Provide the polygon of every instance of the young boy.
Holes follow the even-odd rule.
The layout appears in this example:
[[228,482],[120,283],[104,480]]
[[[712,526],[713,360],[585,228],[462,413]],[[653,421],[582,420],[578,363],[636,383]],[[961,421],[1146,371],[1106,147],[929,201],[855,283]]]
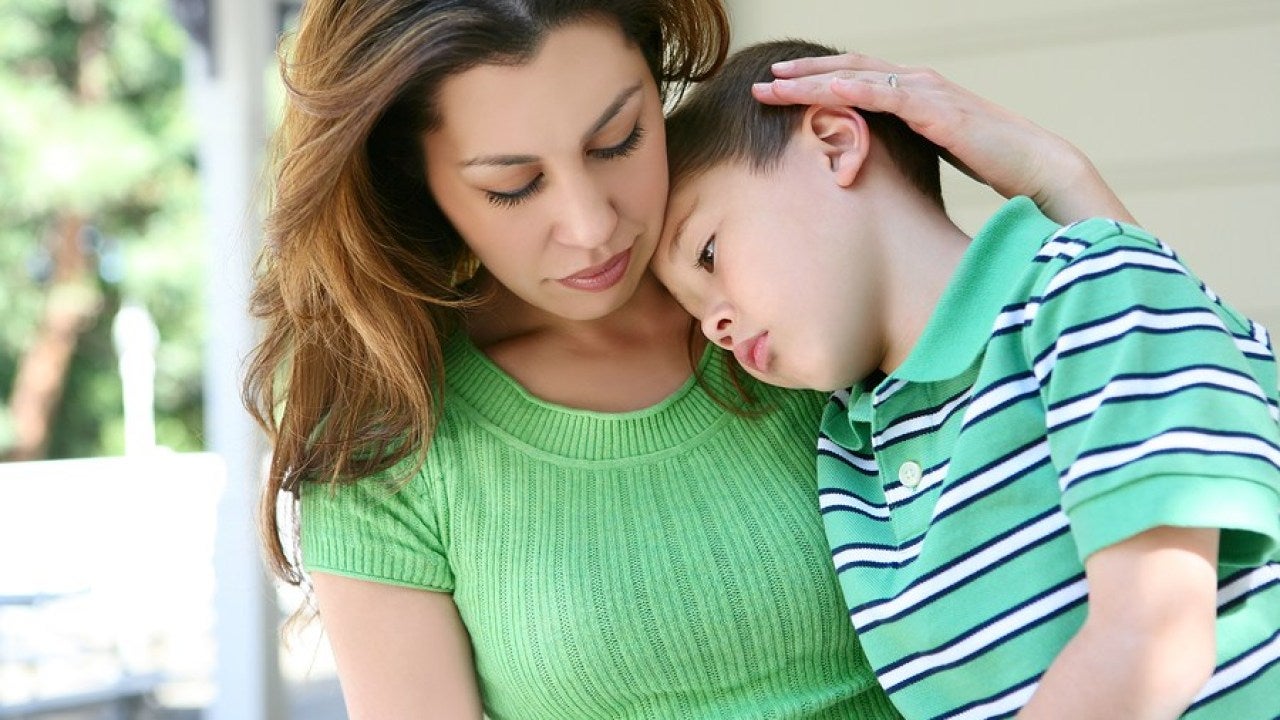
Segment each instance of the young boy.
[[768,107],[741,89],[770,78],[773,61],[832,53],[829,48],[786,41],[744,49],[672,114],[667,126],[672,186],[667,227],[653,261],[654,272],[701,322],[705,334],[763,382],[835,391],[822,419],[818,461],[821,509],[851,618],[881,682],[908,718],[1008,716],[1082,718],[1274,718],[1280,715],[1280,456],[1275,359],[1265,330],[1230,308],[1194,278],[1165,245],[1138,229],[1100,218],[1059,228],[1025,198],[1010,200],[971,241],[946,217],[941,200],[936,150],[893,118],[834,107]]

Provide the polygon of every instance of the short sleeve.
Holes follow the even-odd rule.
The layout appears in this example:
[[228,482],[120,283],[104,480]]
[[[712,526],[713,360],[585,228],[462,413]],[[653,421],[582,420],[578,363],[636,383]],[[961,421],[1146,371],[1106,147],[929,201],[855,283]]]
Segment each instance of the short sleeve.
[[367,580],[435,591],[453,592],[454,580],[441,536],[434,494],[420,471],[406,483],[396,483],[390,473],[336,486],[319,483],[303,483],[300,500],[300,529],[303,566],[309,572],[325,572]]
[[1050,450],[1081,561],[1098,550],[1162,525],[1221,529],[1220,562],[1225,566],[1254,566],[1275,555],[1280,544],[1280,428],[1276,420],[1274,356],[1253,324],[1220,302],[1161,243],[1134,229],[1099,219],[1073,229],[1090,247],[1056,271],[1041,289],[1037,314],[1023,338],[1045,405]]

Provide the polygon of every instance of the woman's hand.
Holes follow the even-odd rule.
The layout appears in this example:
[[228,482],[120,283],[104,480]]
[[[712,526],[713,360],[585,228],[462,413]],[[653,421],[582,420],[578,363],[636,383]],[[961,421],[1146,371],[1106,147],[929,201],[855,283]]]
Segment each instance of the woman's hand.
[[891,113],[901,118],[909,127],[941,148],[946,159],[966,174],[989,185],[1004,197],[1023,195],[1031,197],[1049,217],[1063,224],[1099,215],[1132,222],[1132,216],[1103,180],[1089,159],[1069,142],[1024,118],[959,86],[930,69],[901,67],[870,56],[849,53],[840,55],[799,59],[774,65],[775,81],[753,85],[752,93],[760,101],[768,104],[847,105],[869,111]]

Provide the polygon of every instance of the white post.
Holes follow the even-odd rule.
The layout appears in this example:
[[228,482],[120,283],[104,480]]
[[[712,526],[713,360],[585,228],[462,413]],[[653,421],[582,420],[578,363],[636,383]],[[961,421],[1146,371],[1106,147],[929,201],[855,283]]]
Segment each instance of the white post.
[[156,439],[154,400],[156,361],[155,356],[159,341],[158,331],[150,315],[142,305],[127,303],[121,307],[113,321],[112,336],[117,355],[122,384],[124,420],[124,453],[129,456],[147,453],[155,449]]
[[256,528],[256,500],[266,448],[261,434],[241,405],[239,390],[244,361],[256,342],[256,331],[246,312],[253,261],[259,245],[258,181],[265,145],[264,77],[272,62],[276,35],[275,3],[258,0],[209,0],[213,58],[193,47],[187,66],[187,82],[200,133],[199,162],[204,192],[209,246],[207,320],[210,331],[205,354],[205,427],[208,449],[223,458],[228,476],[219,508],[215,549],[216,693],[206,720],[278,720],[286,717],[284,691],[278,657],[278,612],[274,587],[263,566]]

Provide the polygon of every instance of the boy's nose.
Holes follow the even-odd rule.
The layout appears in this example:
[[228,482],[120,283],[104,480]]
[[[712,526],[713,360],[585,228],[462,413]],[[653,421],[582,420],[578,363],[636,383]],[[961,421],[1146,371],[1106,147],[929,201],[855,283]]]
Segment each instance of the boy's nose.
[[701,324],[704,335],[712,342],[723,348],[732,349],[733,343],[731,332],[733,323],[727,307],[721,305],[705,316]]

